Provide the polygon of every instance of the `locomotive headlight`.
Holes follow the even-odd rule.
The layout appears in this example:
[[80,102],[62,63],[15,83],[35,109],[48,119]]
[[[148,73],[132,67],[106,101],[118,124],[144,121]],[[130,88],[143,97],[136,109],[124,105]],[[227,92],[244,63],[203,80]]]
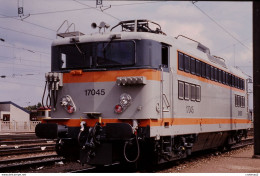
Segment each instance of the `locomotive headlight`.
[[67,112],[71,114],[72,113],[75,111],[74,107],[70,105],[68,105],[67,108]]
[[121,93],[120,100],[120,105],[125,108],[129,106],[131,103],[132,98],[131,97],[129,94],[125,93],[123,93],[122,95]]
[[119,104],[117,105],[116,105],[114,110],[115,112],[115,113],[119,114],[123,112],[123,107]]
[[119,100],[119,104],[116,105],[114,109],[115,113],[119,114],[123,112],[131,103],[132,99],[130,95],[126,93],[122,93],[124,94],[121,94]]
[[68,101],[66,97],[63,97],[60,102],[61,106],[67,106],[68,105]]
[[67,95],[63,97],[62,96],[60,103],[61,106],[70,114],[71,114],[76,111],[76,107],[71,97],[72,96]]

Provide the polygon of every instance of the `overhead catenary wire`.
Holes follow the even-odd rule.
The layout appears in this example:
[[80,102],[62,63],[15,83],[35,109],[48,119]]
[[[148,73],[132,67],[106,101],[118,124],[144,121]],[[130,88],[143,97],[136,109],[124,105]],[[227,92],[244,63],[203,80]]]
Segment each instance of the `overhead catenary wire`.
[[[31,72],[39,71],[39,69],[27,68],[13,67],[13,70],[14,68],[17,72],[18,70],[25,71],[33,71]],[[10,69],[10,67],[6,67],[2,66],[2,65],[1,63],[0,68],[5,69],[9,71]],[[47,70],[45,72],[49,71],[49,68],[48,70],[43,68],[41,68],[42,72],[43,70]]]
[[[212,50],[212,52],[223,51],[221,50],[228,49],[234,47],[234,44],[230,45],[228,45],[224,47],[223,48],[223,45],[221,49]],[[242,40],[242,41],[246,41],[250,39],[244,39],[246,40]],[[251,51],[250,54],[252,54]],[[239,42],[235,43],[236,44]]]
[[90,6],[84,3],[80,2],[76,0],[73,0],[73,1],[85,6],[86,6],[92,9],[97,10],[97,11],[105,14],[119,21],[123,21],[122,20],[108,13],[98,9],[95,7]]
[[[12,19],[17,20],[21,22],[27,23],[41,28],[51,31],[57,33],[55,32],[57,31],[52,29],[38,24],[30,22],[16,18],[12,17],[13,18],[9,18]],[[1,16],[8,17],[6,15],[2,14],[0,14]]]
[[27,76],[25,77],[30,76],[34,76],[43,75],[47,72],[39,72],[39,69],[38,72],[33,71],[35,72],[22,72],[24,73],[18,72],[20,73],[5,74],[0,72],[0,75],[4,75],[9,78],[12,77],[13,78],[19,76],[20,77]]
[[[92,7],[86,4],[82,3],[78,1],[75,2],[77,2],[81,4],[81,5],[88,6],[87,8],[72,9],[62,10],[46,12],[30,13],[30,15],[41,15],[48,14],[59,13],[75,11],[91,9],[95,9],[99,11],[100,12],[104,13],[109,16],[120,21],[121,21],[120,19],[106,12],[99,10],[94,7]],[[19,17],[17,16],[9,16],[2,14],[0,14],[3,17],[0,17],[1,18],[11,18],[17,20],[34,25],[42,28],[50,30],[54,32],[56,32],[56,30],[51,29],[44,26],[26,21],[22,20],[16,17]],[[25,32],[19,31],[12,29],[0,26],[0,28],[7,30],[24,34],[49,40],[54,40],[52,39],[47,37],[41,36],[36,35],[27,33]],[[159,3],[157,2],[152,1],[150,2],[133,3],[123,4],[116,4],[112,6],[122,6],[139,5],[153,3]]]
[[21,49],[24,50],[28,51],[32,53],[39,53],[48,55],[52,55],[51,54],[46,52],[35,50],[30,49],[22,47],[10,46],[0,44],[0,46],[11,48]]
[[[39,72],[33,71],[29,72],[30,71],[22,72],[17,71],[19,72],[17,73],[8,73],[4,71],[3,70],[2,68],[0,73],[1,78],[12,79],[17,79],[22,80],[20,79],[29,80],[45,80],[45,78],[41,76],[43,75],[47,72],[43,71],[45,72],[40,72],[38,71],[40,70],[36,70]],[[0,67],[1,68],[3,67]]]
[[26,61],[30,62],[34,62],[42,64],[46,64],[50,65],[50,62],[46,62],[38,60],[24,59],[24,57],[12,57],[4,56],[0,55],[0,59],[1,60],[5,60],[3,59],[1,59],[2,58],[10,59],[19,61],[23,61],[28,62]]
[[236,67],[241,67],[252,68],[254,66],[252,65],[248,66],[244,65],[242,66],[238,66]]
[[[34,77],[32,77],[37,75],[30,75],[22,74],[24,75],[14,74],[10,76],[1,74],[0,76],[1,76],[3,80],[3,76],[5,80],[15,80],[19,81],[22,80],[22,82],[29,81],[31,83],[32,81],[36,81],[36,82],[40,81],[42,82],[45,80],[40,78]],[[18,79],[20,80],[17,80]]]
[[41,39],[51,40],[52,42],[53,39],[46,37],[33,34],[20,31],[9,28],[3,27],[0,26],[0,28],[6,30],[19,33],[32,36],[34,37],[43,38]]
[[54,30],[50,28],[48,28],[44,26],[34,23],[23,20],[16,19],[25,23],[27,23],[41,28],[46,29],[48,30],[56,33],[56,30]]
[[[90,9],[92,8],[80,8],[78,9],[74,9],[60,10],[56,11],[42,12],[34,13],[30,13],[30,16],[41,15],[51,14],[60,13],[69,12],[78,11]],[[3,16],[1,17],[0,18],[16,18],[19,16]]]
[[206,16],[219,27],[230,36],[239,43],[246,48],[250,50],[251,49],[244,44],[231,33],[221,25],[215,20],[211,17],[205,12],[195,4],[196,2],[197,1],[193,2],[192,0],[192,4],[202,13]]
[[[69,9],[63,10],[52,11],[42,12],[30,13],[29,12],[30,16],[41,15],[51,14],[60,13],[64,13],[68,12],[79,11],[91,9],[96,8],[94,7],[88,7],[86,8]],[[166,1],[151,1],[149,2],[143,2],[123,4],[115,4],[112,6],[124,6],[139,5],[148,4],[157,3],[168,2]],[[15,16],[6,16],[8,15],[0,17],[1,18],[15,18],[19,17],[17,15]]]
[[135,3],[121,4],[116,4],[112,6],[125,6],[138,5],[148,4],[157,3],[164,3],[168,1],[151,1],[149,2],[141,2]]
[[14,82],[3,80],[1,80],[0,83],[5,84],[3,83],[15,84],[20,85],[31,86],[38,87],[42,88],[42,86],[34,84],[29,84],[22,82],[24,83],[18,82]]
[[22,66],[35,67],[41,68],[45,67],[46,68],[50,68],[50,66],[44,66],[40,65],[42,66],[34,65],[30,65],[18,63],[16,63],[4,62],[0,61],[0,63],[5,64],[15,65]]

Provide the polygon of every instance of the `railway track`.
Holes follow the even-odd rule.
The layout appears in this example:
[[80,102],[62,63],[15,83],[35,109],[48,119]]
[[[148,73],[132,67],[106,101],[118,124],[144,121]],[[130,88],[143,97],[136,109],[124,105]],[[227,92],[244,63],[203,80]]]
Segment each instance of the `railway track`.
[[0,171],[12,171],[16,169],[24,169],[30,167],[30,166],[45,165],[64,160],[64,158],[57,155],[55,151],[55,146],[56,142],[55,140],[39,139],[33,134],[5,134],[7,135],[0,134]]
[[55,151],[55,145],[56,141],[55,140],[39,139],[32,135],[28,136],[21,136],[20,134],[18,139],[16,136],[16,134],[14,139],[13,136],[7,137],[6,135],[5,138],[2,136],[0,138],[0,157],[5,156],[22,154],[37,153],[52,151]]
[[156,167],[151,171],[149,172],[159,172],[173,168],[179,168],[180,165],[187,164],[192,164],[193,162],[197,163],[198,161],[202,160],[202,161],[213,156],[223,157],[224,156],[230,152],[238,150],[241,148],[245,147],[254,143],[253,140],[253,138],[246,138],[248,139],[243,139],[240,144],[236,144],[232,146],[228,149],[223,150],[225,151],[220,151],[216,149],[211,149],[203,151],[199,151],[192,154],[190,157],[176,161],[171,162],[169,163],[163,164],[160,166]]
[[232,149],[236,149],[249,145],[253,145],[254,143],[254,139],[252,138],[246,138],[248,139],[243,139],[241,142],[241,143],[233,145],[231,148],[232,151]]
[[7,141],[20,140],[33,139],[37,139],[36,135],[33,133],[2,133],[4,134],[0,134],[0,141]]
[[127,167],[119,163],[114,163],[114,164],[102,166],[97,167],[93,166],[88,166],[87,168],[78,170],[71,171],[68,173],[132,173],[136,172],[136,168],[133,168]]
[[29,167],[32,166],[52,164],[56,162],[62,161],[65,159],[62,157],[60,157],[55,154],[52,154],[50,155],[36,156],[20,158],[16,159],[12,159],[0,161],[0,170],[3,171],[11,171],[17,169],[24,169]]
[[42,143],[48,143],[53,141],[55,140],[43,139],[22,139],[16,140],[18,139],[12,140],[14,139],[10,140],[11,139],[7,140],[1,140],[0,138],[0,146],[8,146],[22,144],[35,143],[33,144]]
[[37,153],[53,151],[55,150],[55,144],[43,144],[45,145],[37,146],[33,145],[25,146],[18,146],[6,148],[0,148],[0,156],[6,156],[21,154],[27,154],[34,153],[38,152]]
[[[65,166],[59,166],[59,172],[64,173],[66,172],[73,173],[119,173],[117,172],[124,173],[129,173],[138,172],[132,168],[127,168],[123,166],[118,163],[112,165],[100,167],[86,166],[86,168],[81,168],[77,170],[68,170],[68,166],[67,169],[62,170],[62,168],[70,164],[65,161],[64,158],[60,157],[55,154],[53,146],[54,146],[55,142],[48,145],[48,140],[42,140],[41,142],[37,141],[36,143],[32,144],[28,144],[29,139],[22,139],[17,143],[12,143],[14,142],[9,141],[5,144],[1,143],[0,144],[5,145],[6,150],[7,149],[11,151],[6,151],[11,157],[8,159],[1,160],[1,156],[0,157],[0,171],[4,172],[5,171],[9,172],[17,170],[22,171],[32,167],[32,168],[36,168],[39,166],[48,166],[48,168],[52,168],[55,170],[54,162],[64,161],[64,165]],[[213,151],[204,151],[202,152],[194,153],[190,158],[172,162],[167,164],[158,166],[148,170],[137,170],[140,172],[155,172],[172,167],[176,167],[176,163],[186,162],[188,160],[192,160],[195,158],[200,158],[200,156],[205,155],[202,157],[206,157],[212,155]],[[251,144],[253,144],[253,138],[242,140],[241,144],[232,146],[230,150],[235,150]],[[40,150],[40,147],[45,145],[45,150],[41,151],[42,155],[40,156],[29,156],[28,152],[29,153],[35,153]],[[22,150],[24,153],[28,153],[24,157],[9,159],[13,156],[22,155],[22,153],[15,154],[18,150]],[[26,145],[15,149],[14,146],[17,146],[18,143],[21,145]],[[0,150],[0,155],[3,157],[7,157],[8,154],[2,154]],[[50,147],[50,151],[54,152],[47,152],[49,146]],[[40,172],[44,172],[43,168]],[[7,143],[10,145],[8,147]],[[27,151],[32,150],[29,152]]]

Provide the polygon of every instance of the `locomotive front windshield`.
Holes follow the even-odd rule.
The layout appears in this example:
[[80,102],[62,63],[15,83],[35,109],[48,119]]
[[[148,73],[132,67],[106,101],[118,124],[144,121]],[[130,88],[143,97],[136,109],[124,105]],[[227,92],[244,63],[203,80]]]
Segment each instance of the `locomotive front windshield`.
[[58,47],[58,52],[56,53],[58,58],[60,69],[65,69],[70,68],[68,69],[81,68],[90,68],[91,66],[91,60],[90,51],[88,45],[66,45]]
[[121,66],[134,65],[135,63],[135,50],[134,43],[132,42],[117,42],[113,43],[108,42],[104,43],[101,43],[97,44],[97,65],[98,67],[103,66]]
[[81,69],[102,68],[109,67],[126,66],[130,66],[135,64],[135,43],[132,41],[121,41],[117,42],[110,42],[88,43],[80,44],[76,43],[74,44],[57,46],[53,47],[52,55],[53,59],[54,65],[59,65],[59,70],[74,69]]

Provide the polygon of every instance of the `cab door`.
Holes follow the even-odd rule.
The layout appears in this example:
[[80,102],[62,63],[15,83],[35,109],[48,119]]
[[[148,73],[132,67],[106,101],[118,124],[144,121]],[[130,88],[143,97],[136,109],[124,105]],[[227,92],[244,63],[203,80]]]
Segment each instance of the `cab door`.
[[170,118],[172,113],[171,109],[172,105],[172,75],[170,65],[170,45],[169,45],[162,43],[161,48],[161,72],[162,70],[161,79],[161,109],[162,113],[161,118]]

